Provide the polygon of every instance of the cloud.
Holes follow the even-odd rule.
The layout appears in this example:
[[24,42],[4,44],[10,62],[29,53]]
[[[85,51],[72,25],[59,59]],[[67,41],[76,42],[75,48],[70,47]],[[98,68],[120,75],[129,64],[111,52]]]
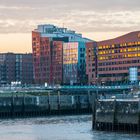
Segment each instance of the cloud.
[[12,6],[8,7],[10,6],[0,5],[0,10],[30,10],[39,9],[37,8],[30,7],[20,6],[21,7],[17,6]]
[[11,0],[0,0],[0,32],[3,33],[28,33],[35,28],[39,24],[43,24],[49,23],[61,26],[64,24],[65,26],[78,31],[79,32],[95,32],[126,31],[139,30],[140,20],[140,0],[83,0]]
[[80,9],[82,9],[81,8],[85,10],[86,9],[102,10],[105,9],[123,9],[127,10],[130,9],[139,9],[140,1],[138,0],[1,0],[0,3],[4,5],[11,6],[21,6],[38,7],[62,7],[60,6],[64,7],[64,6],[70,9],[76,9],[74,8]]

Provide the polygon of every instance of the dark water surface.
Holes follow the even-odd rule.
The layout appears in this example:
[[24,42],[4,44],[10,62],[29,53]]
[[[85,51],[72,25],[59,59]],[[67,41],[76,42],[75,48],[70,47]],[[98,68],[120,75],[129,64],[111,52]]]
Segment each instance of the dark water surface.
[[139,135],[131,134],[111,133],[107,132],[102,132],[92,131],[91,128],[91,116],[84,115],[86,116],[65,116],[57,117],[37,118],[18,119],[10,120],[0,120],[0,140],[140,140],[140,136]]

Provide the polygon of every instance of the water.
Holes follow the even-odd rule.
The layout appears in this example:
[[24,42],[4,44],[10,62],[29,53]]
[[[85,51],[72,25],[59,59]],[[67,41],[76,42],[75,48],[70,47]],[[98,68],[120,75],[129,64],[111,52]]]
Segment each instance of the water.
[[140,140],[140,136],[139,135],[129,134],[113,133],[92,131],[91,128],[91,116],[84,115],[86,116],[66,116],[56,117],[38,118],[34,118],[7,120],[0,120],[0,140]]

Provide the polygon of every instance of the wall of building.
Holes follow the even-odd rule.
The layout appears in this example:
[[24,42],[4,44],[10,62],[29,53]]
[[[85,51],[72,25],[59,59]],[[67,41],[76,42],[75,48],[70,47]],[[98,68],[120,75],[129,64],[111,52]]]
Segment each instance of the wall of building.
[[32,54],[22,54],[6,53],[1,53],[0,56],[0,84],[11,84],[11,82],[19,82],[19,81],[23,84],[32,84],[33,82],[33,69],[32,58]]
[[85,46],[85,42],[70,42],[68,43],[64,43],[63,46],[63,80],[64,84],[86,84],[87,82],[86,71],[86,67],[85,56],[86,54],[85,50],[86,50]]
[[72,84],[77,83],[78,69],[78,42],[70,42],[68,43],[64,43],[63,46],[63,83],[66,84]]
[[[35,29],[32,33],[32,42],[33,54],[34,74],[35,82],[39,84],[44,84],[46,81],[49,85],[64,84],[69,84],[86,83],[86,79],[85,81],[86,76],[85,71],[86,71],[85,56],[85,43],[88,41],[92,41],[90,40],[82,37],[82,34],[79,34],[74,31],[52,25],[48,24],[44,24],[46,25],[38,25],[37,29]],[[43,44],[42,42],[44,42],[44,46]]]
[[33,55],[33,59],[34,75],[35,83],[38,84],[44,84],[45,82],[50,83],[50,74],[51,58],[51,51],[50,42],[49,38],[45,37],[40,37],[40,33],[36,32],[32,32],[32,45]]
[[33,55],[34,73],[35,83],[38,84],[42,84],[47,83],[50,85],[62,84],[63,80],[62,75],[63,77],[62,71],[63,73],[63,67],[62,69],[63,63],[63,41],[60,40],[67,40],[67,38],[54,38],[42,37],[39,32],[32,32],[32,41]]
[[78,83],[82,85],[87,84],[86,68],[86,43],[84,42],[78,42],[78,74],[77,83]]
[[51,84],[54,85],[59,84],[59,85],[63,83],[63,42],[61,41],[52,41],[52,44],[51,49],[52,47],[51,56],[51,76],[50,74],[51,78],[50,76],[51,80]]
[[32,54],[23,54],[22,57],[22,79],[21,80],[23,84],[33,84],[34,83],[33,74],[33,58]]
[[90,43],[86,43],[86,73],[88,76],[88,85],[95,84],[96,84],[97,80],[97,43],[95,42],[88,42]]
[[[89,82],[98,80],[98,83],[103,84],[107,84],[126,83],[130,82],[129,79],[129,69],[132,67],[137,67],[138,69],[138,78],[140,81],[140,39],[139,34],[140,32],[139,31],[137,32],[133,32],[117,38],[109,40],[98,42],[97,43],[97,56],[98,64],[96,68],[97,68],[97,75],[96,77],[92,76],[91,69],[94,69],[94,64],[92,67],[92,63],[95,63],[94,57],[90,58],[89,48],[94,48],[94,46],[92,43],[88,44],[87,45],[87,55],[86,59],[87,63],[87,72],[89,80]],[[90,63],[88,63],[89,59],[91,59]]]

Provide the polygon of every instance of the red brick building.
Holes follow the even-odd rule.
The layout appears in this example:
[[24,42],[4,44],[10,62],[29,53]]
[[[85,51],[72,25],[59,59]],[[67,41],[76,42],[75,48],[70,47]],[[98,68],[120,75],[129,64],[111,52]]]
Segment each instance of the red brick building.
[[51,52],[50,46],[50,42],[49,38],[45,37],[41,37],[39,32],[32,32],[32,47],[33,57],[34,75],[35,83],[42,84],[46,83],[45,82],[49,83],[50,81],[50,73],[51,59],[50,50]]
[[97,73],[97,43],[95,42],[90,42],[86,44],[86,73],[88,76],[88,84],[91,85],[89,84],[94,84],[96,83]]
[[51,82],[53,85],[56,84],[62,84],[63,78],[63,42],[61,41],[53,41],[52,44],[52,49],[51,53],[52,51],[51,58]]
[[88,77],[88,83],[91,84],[105,84],[122,83],[126,83],[130,82],[130,77],[129,72],[131,68],[137,68],[138,82],[140,79],[140,31],[135,31],[137,32],[132,32],[114,39],[102,41],[94,43],[87,43],[87,47],[86,52],[87,52],[86,59],[86,70]]
[[42,37],[39,32],[32,31],[32,45],[33,57],[34,71],[34,75],[35,83],[40,84],[44,84],[45,82],[51,85],[57,84],[61,84],[62,80],[62,67],[63,63],[62,59],[63,59],[62,55],[63,49],[63,42],[61,41],[55,41],[55,39],[46,37]]

